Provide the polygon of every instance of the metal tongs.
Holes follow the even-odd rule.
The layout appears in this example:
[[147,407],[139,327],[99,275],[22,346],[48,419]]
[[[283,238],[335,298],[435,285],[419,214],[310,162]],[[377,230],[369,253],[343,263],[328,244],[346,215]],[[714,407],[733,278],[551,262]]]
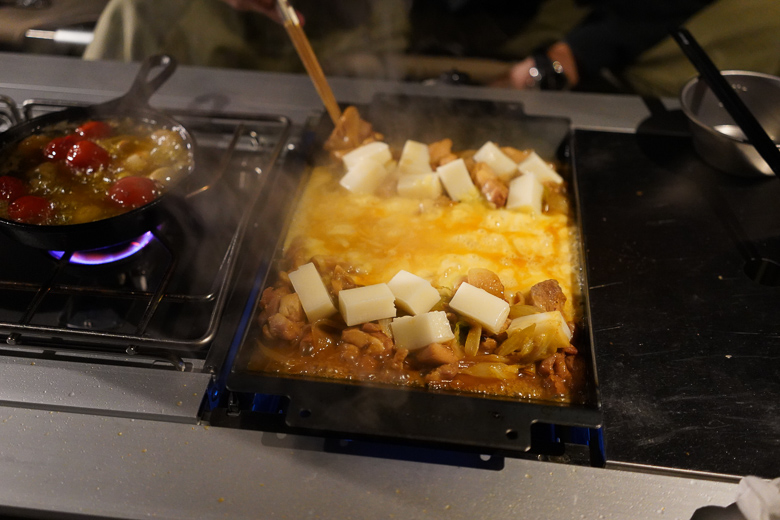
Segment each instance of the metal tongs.
[[290,5],[287,0],[277,0],[277,7],[285,28],[317,91],[332,121],[336,126],[341,116],[341,111],[308,39],[303,30],[296,12]]

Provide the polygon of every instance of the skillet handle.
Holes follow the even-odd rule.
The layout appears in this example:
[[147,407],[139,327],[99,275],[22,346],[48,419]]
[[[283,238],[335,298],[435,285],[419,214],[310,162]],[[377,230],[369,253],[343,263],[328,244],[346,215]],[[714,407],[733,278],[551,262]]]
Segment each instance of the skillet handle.
[[[128,91],[122,98],[137,104],[143,103],[147,103],[156,90],[169,79],[176,69],[177,65],[177,61],[172,57],[168,55],[154,55],[143,61],[133,83]],[[158,67],[164,67],[154,76],[149,78],[151,72]]]

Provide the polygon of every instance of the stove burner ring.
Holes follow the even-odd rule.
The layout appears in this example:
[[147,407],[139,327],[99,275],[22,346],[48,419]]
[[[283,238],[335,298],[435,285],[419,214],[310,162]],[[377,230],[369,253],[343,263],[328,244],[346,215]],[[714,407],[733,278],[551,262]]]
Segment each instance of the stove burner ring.
[[[154,234],[150,231],[135,239],[115,245],[92,250],[74,252],[70,259],[70,264],[89,265],[99,265],[111,263],[130,257],[142,249],[154,239]],[[65,251],[49,251],[49,254],[56,259],[62,258]]]

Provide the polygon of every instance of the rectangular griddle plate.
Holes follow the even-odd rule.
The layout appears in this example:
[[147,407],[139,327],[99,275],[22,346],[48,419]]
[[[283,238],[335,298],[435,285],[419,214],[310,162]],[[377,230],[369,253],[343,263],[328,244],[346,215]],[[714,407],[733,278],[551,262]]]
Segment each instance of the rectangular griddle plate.
[[[597,429],[601,423],[592,347],[585,330],[583,345],[578,345],[590,361],[589,374],[591,393],[585,404],[571,405],[428,391],[417,389],[278,375],[251,371],[246,367],[258,331],[256,320],[252,319],[227,379],[227,388],[235,392],[283,396],[289,399],[285,421],[289,427],[318,433],[327,432],[339,434],[495,449],[518,452],[531,448],[531,428],[534,422]],[[429,143],[448,137],[453,140],[455,149],[477,148],[489,139],[502,144],[533,148],[543,157],[552,158],[568,148],[569,120],[527,116],[520,105],[422,97],[378,96],[367,106],[359,107],[362,117],[373,123],[376,130],[384,134],[389,145],[400,147],[407,138]],[[306,168],[289,169],[281,177],[274,197],[269,197],[258,222],[286,221],[306,174]],[[266,226],[268,247],[261,271],[262,287],[269,281],[271,260],[276,257],[285,225]],[[319,149],[333,126],[323,119],[303,140],[314,144],[302,152],[308,160]]]

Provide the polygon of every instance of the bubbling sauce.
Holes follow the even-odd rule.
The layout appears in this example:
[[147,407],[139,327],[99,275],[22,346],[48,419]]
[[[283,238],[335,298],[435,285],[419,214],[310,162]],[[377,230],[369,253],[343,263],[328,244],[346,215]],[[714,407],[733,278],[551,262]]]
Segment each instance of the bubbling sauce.
[[142,206],[155,199],[192,168],[193,154],[177,129],[125,118],[59,124],[43,129],[4,150],[0,170],[0,217],[28,224],[61,225],[84,223],[108,218]]

